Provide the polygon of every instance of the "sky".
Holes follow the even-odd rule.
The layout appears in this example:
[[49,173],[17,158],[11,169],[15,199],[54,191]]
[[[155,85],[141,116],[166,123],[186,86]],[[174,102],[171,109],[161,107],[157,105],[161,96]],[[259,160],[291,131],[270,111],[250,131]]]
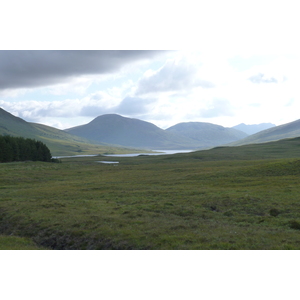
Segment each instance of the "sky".
[[[297,38],[299,25],[296,2],[288,1],[260,1],[201,1],[196,5],[187,0],[184,5],[153,1],[151,5],[138,6],[122,15],[123,5],[117,11],[113,4],[106,6],[106,11],[111,11],[113,16],[90,10],[86,11],[79,6],[75,6],[70,22],[66,25],[63,12],[57,13],[54,6],[44,18],[31,12],[31,18],[19,14],[15,18],[23,18],[24,31],[15,25],[4,37],[6,48],[0,48],[0,107],[25,120],[64,129],[88,123],[96,117],[105,114],[117,114],[150,122],[164,129],[181,122],[207,122],[229,127],[244,123],[248,124],[271,123],[279,125],[299,119],[300,103],[299,75],[300,65],[300,51]],[[55,34],[51,34],[53,20],[50,13],[56,13],[57,25],[54,29]],[[84,18],[82,23],[75,21],[78,15]],[[7,10],[13,10],[13,4],[8,4]],[[3,24],[9,20],[4,18]]]

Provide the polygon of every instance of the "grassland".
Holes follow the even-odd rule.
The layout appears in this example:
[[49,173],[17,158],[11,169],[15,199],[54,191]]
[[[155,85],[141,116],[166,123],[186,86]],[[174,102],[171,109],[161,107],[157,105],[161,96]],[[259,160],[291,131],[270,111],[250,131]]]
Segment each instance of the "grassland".
[[47,250],[47,248],[39,247],[29,238],[20,237],[12,236],[0,236],[0,250]]
[[187,154],[159,156],[143,156],[132,158],[118,158],[119,165],[99,164],[98,160],[111,160],[107,157],[72,158],[65,159],[59,164],[36,162],[9,163],[0,165],[0,230],[1,234],[30,238],[32,242],[39,246],[53,249],[300,249],[300,138],[280,142],[231,148],[220,148]]

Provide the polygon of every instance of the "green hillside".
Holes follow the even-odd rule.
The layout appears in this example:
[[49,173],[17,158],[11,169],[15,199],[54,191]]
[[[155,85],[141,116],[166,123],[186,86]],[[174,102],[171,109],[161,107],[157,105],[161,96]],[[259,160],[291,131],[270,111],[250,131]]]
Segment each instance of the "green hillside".
[[[258,144],[252,144],[239,146],[223,147],[218,147],[208,150],[198,151],[186,154],[186,157],[202,160],[251,160],[272,159],[295,158],[300,158],[300,137],[296,138],[286,139],[270,142]],[[178,155],[183,157],[180,153]]]
[[232,146],[245,145],[247,144],[262,143],[284,139],[289,138],[299,137],[300,135],[300,120],[296,120],[296,121],[285,124],[267,129],[252,135],[243,139],[230,144],[228,145]]
[[0,134],[3,135],[20,136],[28,138],[33,138],[39,133],[37,129],[32,126],[32,125],[20,118],[16,117],[11,114],[0,108]]
[[222,126],[209,123],[199,122],[189,122],[187,123],[180,123],[167,129],[168,132],[175,133],[192,139],[196,141],[204,148],[208,148],[229,143],[235,141],[245,138],[247,134],[241,131],[231,128],[226,128]]

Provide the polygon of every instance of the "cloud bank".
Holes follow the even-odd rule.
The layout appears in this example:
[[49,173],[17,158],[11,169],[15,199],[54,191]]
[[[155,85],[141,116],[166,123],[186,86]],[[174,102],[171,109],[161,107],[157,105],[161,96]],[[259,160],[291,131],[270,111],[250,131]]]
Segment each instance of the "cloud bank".
[[98,51],[94,50],[88,51],[29,51],[0,51],[0,89],[30,88],[48,86],[64,83],[78,77],[85,75],[106,74],[118,71],[125,65],[146,59],[150,59],[164,51]]

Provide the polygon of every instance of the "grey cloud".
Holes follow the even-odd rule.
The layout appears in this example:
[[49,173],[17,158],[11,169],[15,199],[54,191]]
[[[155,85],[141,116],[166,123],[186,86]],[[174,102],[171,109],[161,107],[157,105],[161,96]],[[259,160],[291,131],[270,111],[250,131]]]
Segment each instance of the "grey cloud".
[[256,75],[249,78],[248,79],[253,83],[259,84],[262,83],[278,83],[278,80],[277,79],[273,77],[267,78],[264,74],[260,73]]
[[121,51],[117,50],[111,51],[51,51],[33,51],[29,50],[23,51],[10,51],[4,50],[0,52],[0,89],[29,88],[53,85],[54,84],[65,82],[71,78],[82,75],[105,74],[116,71],[125,65],[139,60],[151,58],[162,53],[164,51]]
[[187,90],[194,87],[213,88],[214,84],[208,81],[202,80],[197,77],[197,68],[192,65],[182,63],[176,64],[170,61],[162,68],[157,72],[151,76],[142,78],[139,82],[136,94],[138,95],[156,92],[172,91]]
[[234,114],[230,105],[229,101],[225,99],[214,99],[212,104],[211,108],[206,109],[201,111],[200,114],[201,117],[206,118],[210,118],[222,116],[233,116]]

